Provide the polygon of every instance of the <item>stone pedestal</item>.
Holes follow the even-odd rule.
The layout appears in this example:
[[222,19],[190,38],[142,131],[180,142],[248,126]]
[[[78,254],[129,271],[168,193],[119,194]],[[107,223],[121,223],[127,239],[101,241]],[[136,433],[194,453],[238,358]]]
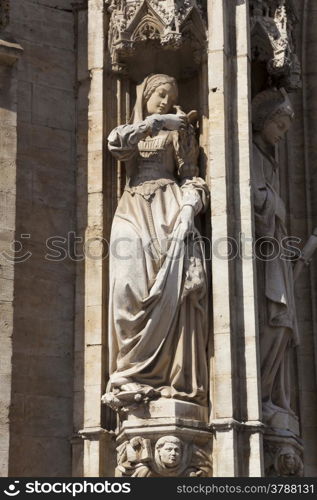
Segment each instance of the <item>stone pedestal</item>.
[[212,473],[211,455],[212,451],[212,433],[207,425],[208,409],[195,404],[170,399],[160,398],[132,409],[122,420],[117,438],[118,465],[116,469],[116,476],[149,477],[210,477]]

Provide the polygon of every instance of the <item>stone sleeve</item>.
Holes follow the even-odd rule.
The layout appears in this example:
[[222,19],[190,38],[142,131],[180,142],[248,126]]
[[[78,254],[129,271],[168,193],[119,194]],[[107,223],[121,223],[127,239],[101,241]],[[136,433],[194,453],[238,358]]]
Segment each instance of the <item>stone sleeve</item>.
[[182,205],[183,206],[189,205],[193,207],[196,216],[197,214],[206,210],[208,206],[209,202],[209,191],[208,187],[206,183],[202,178],[198,177],[192,177],[190,178],[182,179],[181,188],[183,194]]
[[164,123],[156,119],[155,115],[147,117],[144,121],[138,123],[132,124],[121,125],[112,130],[108,137],[108,148],[114,157],[121,161],[127,161],[132,159],[137,152],[137,146],[139,141],[144,139],[149,135],[153,136],[157,135]]
[[178,176],[180,180],[180,184],[183,195],[183,199],[182,206],[188,205],[192,206],[196,215],[202,211],[206,210],[209,203],[209,190],[207,184],[202,178],[198,177],[199,173],[198,162],[199,148],[196,140],[194,128],[190,124],[185,131],[174,132],[173,139]]

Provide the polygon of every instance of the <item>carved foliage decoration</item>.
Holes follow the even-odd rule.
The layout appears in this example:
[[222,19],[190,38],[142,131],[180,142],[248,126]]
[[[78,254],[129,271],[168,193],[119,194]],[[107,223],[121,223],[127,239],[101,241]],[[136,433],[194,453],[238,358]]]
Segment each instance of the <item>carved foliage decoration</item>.
[[10,0],[1,0],[0,3],[0,30],[2,30],[6,27],[9,22],[9,16],[10,4]]
[[133,477],[210,477],[212,469],[212,465],[210,455],[207,450],[200,446],[195,445],[192,441],[187,442],[177,437],[169,435],[161,437],[156,440],[152,439],[148,439],[138,436],[124,442],[118,446],[117,451],[118,465],[116,471],[116,476]]
[[265,62],[267,66],[267,70],[271,80],[271,84],[280,87],[284,87],[289,91],[295,90],[301,86],[301,74],[300,65],[296,53],[296,48],[294,30],[295,26],[298,21],[295,8],[292,0],[250,0],[251,39],[252,59]]
[[146,42],[156,42],[164,49],[176,50],[186,41],[192,44],[195,62],[199,62],[206,38],[206,29],[200,0],[105,0],[110,16],[108,36],[108,44],[112,61],[112,69],[116,72],[124,72],[125,68],[124,60],[133,54],[138,44]]

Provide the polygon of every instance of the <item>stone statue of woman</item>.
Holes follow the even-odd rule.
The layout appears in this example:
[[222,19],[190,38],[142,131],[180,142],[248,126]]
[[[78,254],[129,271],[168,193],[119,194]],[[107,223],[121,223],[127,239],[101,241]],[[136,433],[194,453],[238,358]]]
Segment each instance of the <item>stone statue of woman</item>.
[[255,229],[257,240],[257,268],[261,370],[262,401],[263,419],[265,423],[275,426],[272,420],[276,415],[287,417],[284,421],[288,422],[288,415],[295,416],[291,407],[290,354],[293,346],[298,345],[298,337],[295,308],[293,271],[292,264],[281,244],[287,233],[285,224],[286,214],[285,207],[280,195],[278,165],[274,158],[274,145],[280,141],[289,128],[294,117],[292,106],[284,89],[270,89],[257,94],[252,103],[252,116],[254,136],[253,165],[253,189],[255,220]]
[[[186,114],[176,105],[178,92],[175,79],[163,74],[155,74],[147,77],[137,88],[136,102],[130,122],[113,129],[108,138],[109,148],[114,157],[126,164],[127,182],[114,217],[111,235],[109,320],[110,376],[107,392],[118,405],[128,394],[138,397],[153,395],[190,401],[203,405],[207,404],[208,375],[206,354],[207,340],[207,280],[201,238],[195,226],[194,218],[208,205],[208,190],[205,182],[198,175],[198,149],[190,119],[193,113]],[[111,399],[106,395],[104,401],[111,405]]]

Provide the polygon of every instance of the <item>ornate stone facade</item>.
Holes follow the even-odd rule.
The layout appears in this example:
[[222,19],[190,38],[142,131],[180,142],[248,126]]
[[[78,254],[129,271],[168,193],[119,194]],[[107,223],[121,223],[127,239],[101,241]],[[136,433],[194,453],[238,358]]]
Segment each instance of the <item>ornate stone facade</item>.
[[[1,2],[0,79],[0,151],[0,327],[2,332],[0,385],[3,407],[0,417],[0,466],[2,475],[37,477],[192,477],[283,477],[283,481],[305,476],[317,476],[317,379],[316,238],[317,216],[316,154],[317,120],[316,101],[317,13],[312,0],[191,1],[10,0],[10,17],[6,2]],[[278,240],[287,235],[295,239],[295,250],[288,262],[253,259],[259,248],[254,243],[260,230]],[[113,240],[120,238],[125,250],[133,259],[114,261]],[[165,253],[156,240],[163,234],[177,258],[164,264]],[[57,237],[53,261],[47,258],[52,237]],[[131,240],[149,244],[134,253]],[[253,98],[260,104],[251,122]]]

